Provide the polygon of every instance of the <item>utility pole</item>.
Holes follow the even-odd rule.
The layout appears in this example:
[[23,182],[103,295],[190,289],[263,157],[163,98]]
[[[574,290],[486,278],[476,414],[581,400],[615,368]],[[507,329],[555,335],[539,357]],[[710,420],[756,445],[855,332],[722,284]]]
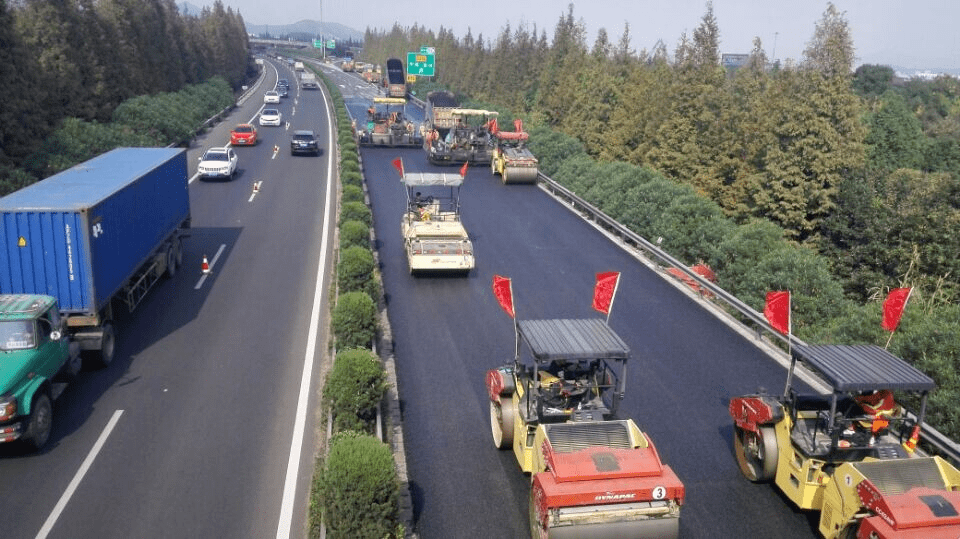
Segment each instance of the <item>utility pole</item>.
[[322,0],[319,0],[320,8],[320,31],[321,35],[322,55],[322,59],[325,63],[326,51],[326,37],[324,33],[323,18],[322,4]]
[[776,62],[776,44],[777,40],[778,32],[775,32],[775,37],[773,47],[773,51],[771,61],[771,63],[775,64]]

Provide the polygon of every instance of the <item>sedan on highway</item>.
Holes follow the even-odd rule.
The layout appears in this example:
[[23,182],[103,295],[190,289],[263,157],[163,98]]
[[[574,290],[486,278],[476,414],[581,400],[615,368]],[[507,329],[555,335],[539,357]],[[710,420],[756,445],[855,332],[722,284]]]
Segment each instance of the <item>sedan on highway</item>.
[[281,98],[284,97],[288,97],[289,93],[289,90],[287,86],[278,86],[276,91]]
[[200,179],[223,179],[232,180],[236,172],[238,163],[238,157],[231,147],[215,147],[207,150],[200,159],[198,168],[198,172]]
[[257,145],[257,131],[253,125],[244,123],[243,124],[239,124],[230,132],[230,144],[235,146],[244,145]]
[[263,100],[266,105],[271,103],[278,104],[280,101],[280,97],[277,91],[272,90],[265,92]]
[[281,114],[278,109],[269,108],[263,110],[260,115],[259,122],[261,126],[281,126]]
[[317,139],[313,131],[307,130],[296,130],[291,138],[290,145],[291,155],[294,155],[298,153],[311,153],[315,155],[319,155],[319,147]]

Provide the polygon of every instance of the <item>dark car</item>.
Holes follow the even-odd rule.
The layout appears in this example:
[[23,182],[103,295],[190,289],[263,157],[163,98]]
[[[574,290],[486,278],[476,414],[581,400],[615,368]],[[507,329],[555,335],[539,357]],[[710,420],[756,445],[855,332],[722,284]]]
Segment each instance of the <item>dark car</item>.
[[313,131],[305,130],[296,130],[293,135],[290,142],[291,155],[299,153],[312,153],[318,156],[319,152],[319,148],[318,141]]
[[276,91],[281,98],[288,97],[289,93],[288,92],[288,88],[285,86],[279,86],[278,84]]
[[282,86],[283,87],[289,88],[289,84],[290,84],[288,79],[279,79],[277,85],[278,87]]

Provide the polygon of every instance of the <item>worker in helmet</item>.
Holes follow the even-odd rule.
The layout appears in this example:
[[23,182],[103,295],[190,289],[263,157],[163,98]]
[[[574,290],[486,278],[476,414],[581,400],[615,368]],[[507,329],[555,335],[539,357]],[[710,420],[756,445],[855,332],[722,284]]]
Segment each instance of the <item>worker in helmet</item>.
[[[897,414],[899,409],[890,390],[884,389],[864,392],[854,397],[855,402],[860,406],[865,418],[852,422],[844,432],[845,436],[868,439],[868,445],[874,445],[877,438],[887,432],[891,418]],[[869,431],[869,438],[865,436]],[[865,433],[861,436],[857,436],[861,433]]]

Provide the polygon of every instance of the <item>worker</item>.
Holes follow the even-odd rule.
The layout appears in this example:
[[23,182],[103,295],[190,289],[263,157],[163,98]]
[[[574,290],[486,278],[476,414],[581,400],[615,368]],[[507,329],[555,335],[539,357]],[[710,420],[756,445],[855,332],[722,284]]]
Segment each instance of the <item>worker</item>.
[[[845,436],[860,440],[866,439],[869,446],[874,445],[878,437],[887,432],[891,417],[897,415],[898,407],[890,390],[884,389],[864,392],[854,397],[855,402],[859,405],[865,417],[851,423],[843,433]],[[869,438],[865,435],[869,431]]]

